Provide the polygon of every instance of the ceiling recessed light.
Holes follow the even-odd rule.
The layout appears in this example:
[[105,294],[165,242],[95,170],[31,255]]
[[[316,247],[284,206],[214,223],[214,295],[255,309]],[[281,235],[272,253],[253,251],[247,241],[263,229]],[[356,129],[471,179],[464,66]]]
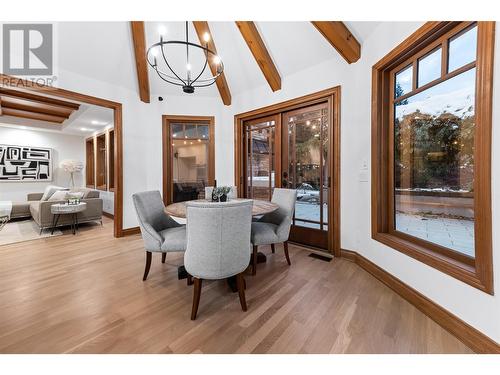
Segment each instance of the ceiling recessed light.
[[90,131],[92,130],[84,127],[80,128],[81,131],[85,131],[86,133],[86,131]]

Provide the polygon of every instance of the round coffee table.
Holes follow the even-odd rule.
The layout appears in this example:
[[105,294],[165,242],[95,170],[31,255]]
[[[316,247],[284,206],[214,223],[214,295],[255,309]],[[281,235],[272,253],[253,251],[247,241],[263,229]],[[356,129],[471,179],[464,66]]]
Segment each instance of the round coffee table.
[[68,203],[53,204],[51,207],[51,212],[53,215],[53,219],[51,233],[52,235],[54,232],[54,230],[57,225],[60,215],[72,215],[72,221],[71,226],[73,231],[73,235],[76,234],[78,222],[77,218],[77,214],[80,212],[85,211],[87,207],[87,203],[82,202],[77,204],[66,204]]

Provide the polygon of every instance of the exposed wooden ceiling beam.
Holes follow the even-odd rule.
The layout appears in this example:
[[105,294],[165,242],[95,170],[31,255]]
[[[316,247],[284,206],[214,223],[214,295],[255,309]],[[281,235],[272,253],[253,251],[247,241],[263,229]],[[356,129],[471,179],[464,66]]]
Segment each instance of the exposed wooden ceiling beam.
[[60,124],[67,118],[63,117],[44,114],[26,111],[3,107],[2,110],[2,116],[10,116],[23,118],[43,121],[55,123]]
[[58,106],[41,102],[26,100],[13,97],[5,96],[1,96],[2,102],[3,107],[8,108],[23,110],[32,112],[41,113],[58,116],[62,117],[69,118],[71,114],[74,110],[70,108],[66,107]]
[[70,109],[77,110],[80,108],[80,104],[75,103],[61,100],[34,94],[22,91],[11,89],[4,88],[0,88],[0,96],[6,96],[25,99],[31,101],[44,103],[51,104],[62,107],[66,107]]
[[312,21],[312,23],[316,28],[325,38],[342,56],[348,63],[355,63],[361,56],[361,47],[359,43],[343,22],[337,21]]
[[131,26],[135,57],[136,66],[140,100],[146,103],[150,103],[150,89],[148,73],[148,66],[146,58],[146,47],[145,30],[144,21],[131,21]]
[[[204,21],[193,21],[193,24],[198,36],[200,43],[204,43],[204,36],[206,32],[210,37],[208,44],[208,48],[217,55],[217,50],[214,41],[213,37],[208,26],[208,22]],[[231,104],[231,96],[230,92],[224,72],[222,74],[217,78],[216,83],[218,89],[223,102],[226,106]],[[217,64],[211,59],[209,59],[209,66],[211,71],[214,76],[217,71]]]
[[252,21],[235,21],[244,39],[255,59],[270,86],[273,92],[281,89],[281,77],[260,35],[254,22]]

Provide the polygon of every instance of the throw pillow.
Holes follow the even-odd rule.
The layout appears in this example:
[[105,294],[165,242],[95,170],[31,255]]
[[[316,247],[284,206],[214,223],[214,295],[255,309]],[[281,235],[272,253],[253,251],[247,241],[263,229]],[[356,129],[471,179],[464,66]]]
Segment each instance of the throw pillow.
[[50,198],[49,197],[48,201],[65,201],[67,198],[68,192],[63,190],[59,190],[59,191],[54,192]]
[[41,201],[47,201],[56,191],[60,191],[62,190],[66,191],[68,190],[67,188],[51,185],[50,185],[46,187],[43,195],[41,199]]

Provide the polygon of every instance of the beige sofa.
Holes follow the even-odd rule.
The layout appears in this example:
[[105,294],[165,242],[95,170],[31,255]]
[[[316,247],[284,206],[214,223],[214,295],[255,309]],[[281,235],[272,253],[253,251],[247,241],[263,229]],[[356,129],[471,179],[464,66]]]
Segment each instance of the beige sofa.
[[[40,232],[44,229],[52,227],[53,215],[51,212],[51,205],[58,203],[65,203],[65,201],[40,201],[44,193],[30,193],[27,197],[27,202],[14,202],[12,210],[11,218],[18,218],[31,216],[40,228]],[[93,221],[102,221],[103,202],[99,195],[99,191],[85,188],[79,189],[72,189],[71,192],[83,192],[84,195],[81,201],[87,203],[86,210],[77,214],[78,223]],[[60,215],[58,222],[58,226],[71,225],[73,219],[72,215]]]

